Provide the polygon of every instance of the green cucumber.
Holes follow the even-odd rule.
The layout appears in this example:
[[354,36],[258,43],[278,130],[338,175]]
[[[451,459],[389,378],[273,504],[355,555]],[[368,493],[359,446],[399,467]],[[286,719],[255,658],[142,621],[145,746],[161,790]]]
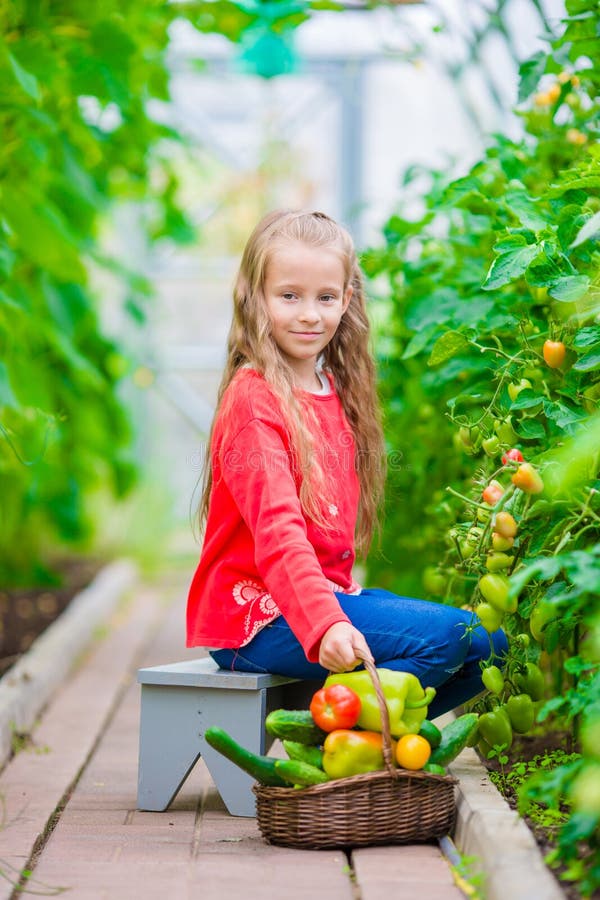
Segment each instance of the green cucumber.
[[418,734],[427,740],[433,750],[437,748],[440,745],[442,738],[441,732],[434,723],[426,719],[421,724]]
[[317,746],[303,744],[298,742],[283,739],[282,744],[290,759],[292,759],[307,763],[316,767],[322,769],[323,751]]
[[323,770],[300,760],[292,759],[286,760],[277,760],[275,764],[276,773],[292,785],[308,786],[327,782],[330,780]]
[[262,785],[279,787],[288,786],[286,781],[276,771],[276,759],[272,757],[257,755],[238,744],[229,734],[219,727],[209,727],[204,734],[204,738],[209,745],[238,766]]
[[309,710],[290,710],[281,709],[270,712],[267,716],[265,722],[266,730],[273,736],[282,740],[285,739],[304,744],[317,746],[322,744],[327,734],[316,725]]
[[423,766],[423,771],[428,772],[432,774],[445,775],[447,774],[445,769],[442,765],[429,762]]
[[442,736],[440,745],[431,753],[429,763],[445,766],[453,760],[467,745],[477,727],[479,716],[475,713],[466,713],[448,724],[441,732]]

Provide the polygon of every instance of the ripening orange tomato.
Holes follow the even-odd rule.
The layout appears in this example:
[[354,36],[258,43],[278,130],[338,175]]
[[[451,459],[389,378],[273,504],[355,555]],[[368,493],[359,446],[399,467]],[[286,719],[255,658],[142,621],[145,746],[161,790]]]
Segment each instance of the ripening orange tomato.
[[550,368],[560,368],[560,367],[564,361],[566,353],[566,347],[562,341],[556,341],[546,340],[543,346],[543,356],[545,361]]
[[398,741],[396,748],[396,759],[399,765],[403,768],[413,770],[420,770],[427,763],[431,754],[431,746],[425,738],[417,734],[408,734],[401,737]]
[[532,494],[540,493],[544,488],[543,480],[535,468],[530,463],[524,463],[519,466],[517,470],[512,476],[512,482],[525,493]]
[[482,493],[482,499],[491,506],[493,506],[497,503],[504,493],[504,489],[500,483],[497,480],[493,479],[486,487]]
[[517,535],[518,528],[517,524],[513,516],[508,511],[501,511],[496,516],[494,526],[495,532],[506,538],[513,538]]

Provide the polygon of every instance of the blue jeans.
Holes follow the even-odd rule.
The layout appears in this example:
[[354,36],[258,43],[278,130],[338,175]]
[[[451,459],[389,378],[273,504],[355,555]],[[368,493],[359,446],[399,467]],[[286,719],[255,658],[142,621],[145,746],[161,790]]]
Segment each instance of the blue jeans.
[[[507,638],[501,629],[489,635],[479,623],[477,616],[472,612],[433,602],[399,596],[380,589],[365,589],[358,595],[336,594],[342,608],[354,626],[362,632],[378,667],[410,672],[416,675],[424,687],[434,686],[438,693],[429,708],[429,717],[433,718],[466,702],[483,690],[480,662],[493,655],[500,664],[507,650]],[[240,671],[277,674],[304,679],[324,680],[328,673],[320,664],[308,661],[300,644],[283,617],[279,617],[255,635],[250,643],[239,649],[223,649],[211,651],[211,655],[222,668]]]

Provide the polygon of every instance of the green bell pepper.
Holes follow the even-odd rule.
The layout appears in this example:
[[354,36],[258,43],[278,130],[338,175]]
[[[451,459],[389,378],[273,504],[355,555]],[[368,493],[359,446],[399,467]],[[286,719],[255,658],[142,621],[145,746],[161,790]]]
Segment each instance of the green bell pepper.
[[329,778],[334,779],[385,769],[385,764],[382,747],[383,743],[382,734],[370,731],[359,731],[348,729],[339,729],[330,733],[325,740],[323,747],[323,769]]
[[[407,734],[417,734],[427,715],[427,709],[435,695],[435,688],[428,687],[425,691],[414,674],[381,668],[377,670],[389,712],[391,736],[398,737]],[[361,700],[361,711],[357,724],[362,729],[381,732],[382,728],[379,705],[371,677],[366,670],[360,670],[330,675],[325,682],[325,686],[332,684],[344,684],[356,692]]]

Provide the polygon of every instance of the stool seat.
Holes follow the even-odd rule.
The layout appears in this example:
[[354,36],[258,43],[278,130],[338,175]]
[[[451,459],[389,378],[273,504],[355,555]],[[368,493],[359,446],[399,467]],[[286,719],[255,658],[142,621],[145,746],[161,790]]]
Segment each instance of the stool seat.
[[307,708],[313,693],[323,685],[321,681],[306,681],[279,675],[237,672],[221,669],[212,658],[207,657],[139,669],[137,678],[141,686],[141,707],[139,747],[137,809],[159,811],[167,809],[201,755],[229,812],[238,816],[255,816],[255,805],[251,777],[209,746],[204,739],[204,733],[209,726],[221,727],[243,746],[254,753],[265,754],[274,739],[265,732],[265,718],[271,710],[279,708]]

